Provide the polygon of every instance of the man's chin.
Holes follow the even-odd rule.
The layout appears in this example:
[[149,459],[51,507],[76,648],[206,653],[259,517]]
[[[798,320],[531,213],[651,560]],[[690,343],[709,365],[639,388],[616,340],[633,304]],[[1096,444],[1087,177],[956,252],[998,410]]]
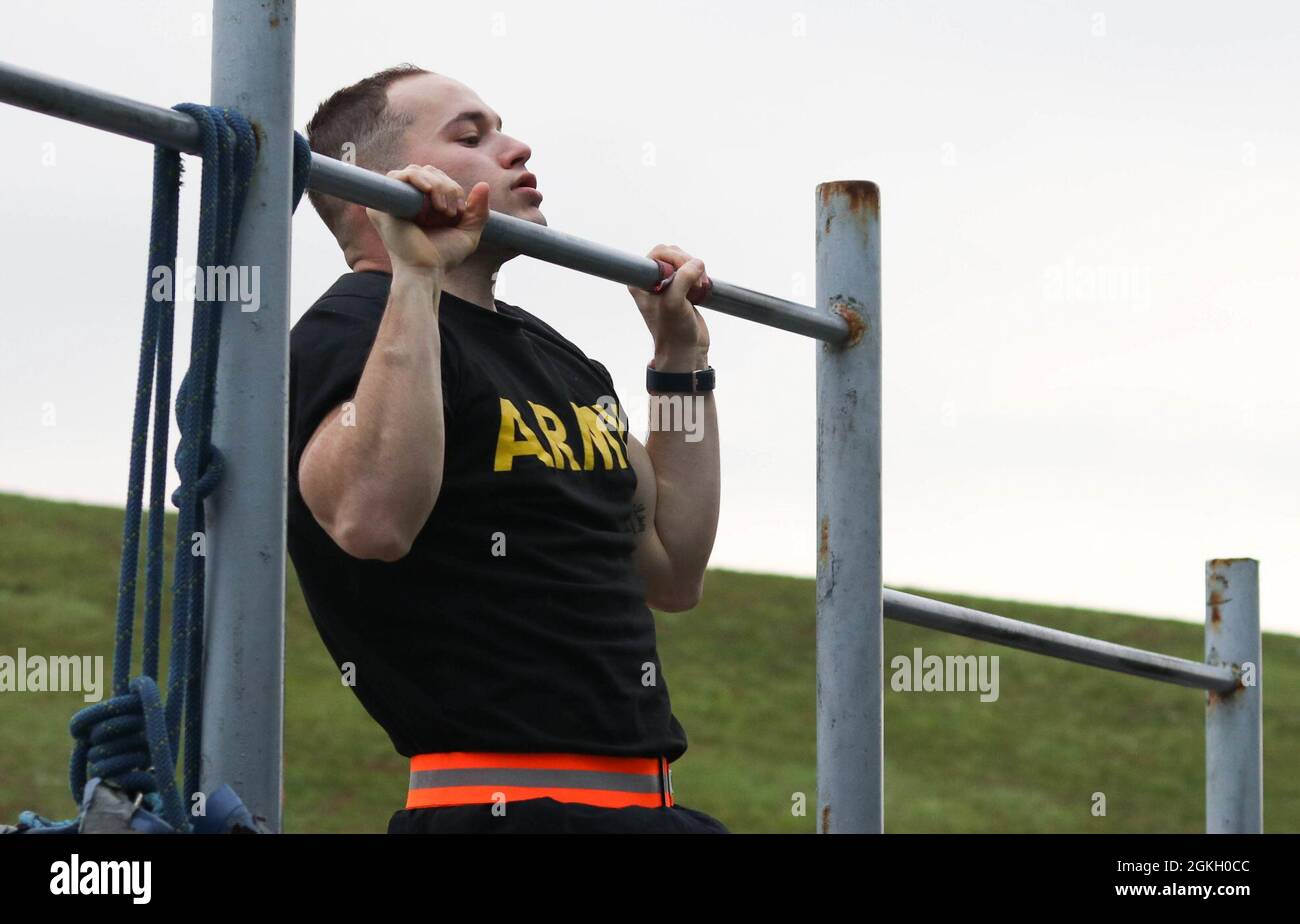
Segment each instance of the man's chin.
[[504,214],[516,219],[548,227],[548,221],[538,206],[528,206],[521,208],[512,202],[512,209],[493,209],[499,213]]

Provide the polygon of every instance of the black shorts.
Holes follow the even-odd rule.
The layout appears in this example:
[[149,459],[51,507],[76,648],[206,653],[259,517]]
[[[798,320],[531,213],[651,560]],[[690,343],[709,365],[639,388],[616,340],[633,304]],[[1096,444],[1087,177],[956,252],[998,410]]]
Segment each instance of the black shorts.
[[609,808],[577,803],[564,803],[548,798],[536,798],[505,803],[493,814],[493,804],[481,804],[398,810],[391,818],[387,830],[389,834],[571,833],[575,834],[632,833],[730,833],[722,822],[702,812],[682,806],[648,808],[644,807]]

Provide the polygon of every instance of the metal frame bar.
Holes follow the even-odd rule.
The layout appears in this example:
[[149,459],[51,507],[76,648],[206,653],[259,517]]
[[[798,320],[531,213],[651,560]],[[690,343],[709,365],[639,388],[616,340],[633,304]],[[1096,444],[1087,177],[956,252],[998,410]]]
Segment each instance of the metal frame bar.
[[206,503],[209,528],[207,567],[201,787],[205,793],[229,783],[253,812],[266,818],[271,831],[282,831],[287,426],[293,152],[292,146],[295,0],[216,0],[213,12],[212,104],[237,109],[261,129],[260,150],[232,256],[234,266],[255,268],[261,279],[257,311],[242,311],[238,302],[225,303],[217,368],[213,443],[221,447],[225,466],[224,477]]
[[972,609],[886,588],[884,592],[884,618],[1032,652],[1073,662],[1173,684],[1226,693],[1236,688],[1239,679],[1232,668],[1182,659],[995,615]]
[[[197,128],[185,114],[0,62],[0,101],[138,140],[196,154]],[[481,238],[526,256],[626,285],[649,288],[659,281],[661,274],[655,261],[495,211],[490,213]],[[721,281],[712,276],[712,294],[700,306],[817,339],[838,343],[850,337],[847,323],[836,315],[822,315],[803,305]],[[308,188],[405,218],[417,216],[423,205],[423,196],[410,185],[314,152]],[[271,3],[272,11],[280,9],[280,3]]]
[[816,299],[825,314],[849,319],[857,335],[842,345],[819,343],[817,355],[817,520],[819,527],[817,566],[817,831],[883,833],[883,664],[881,498],[881,308],[879,191],[873,182],[843,181],[820,184],[816,192]]
[[[883,588],[881,564],[881,270],[879,192],[872,182],[841,181],[817,187],[817,309],[718,281],[705,307],[820,340],[817,362],[817,519],[818,829],[825,832],[883,832],[883,618],[888,618],[1143,677],[1207,690],[1206,735],[1207,832],[1262,831],[1262,745],[1258,563],[1248,558],[1207,562],[1206,662],[1198,663],[1079,636]],[[294,0],[215,0],[213,100],[243,110],[258,127],[264,147],[237,249],[238,263],[261,266],[264,303],[255,326],[235,310],[223,326],[214,435],[228,461],[223,487],[210,499],[208,663],[205,667],[204,785],[232,781],[251,808],[281,828],[285,468],[265,465],[268,456],[285,456],[293,52]],[[198,129],[180,113],[0,62],[0,101],[194,155]],[[534,258],[628,285],[648,288],[660,279],[655,262],[493,211],[482,237]],[[414,217],[424,202],[408,185],[314,153],[309,188],[404,217]]]
[[1262,650],[1259,617],[1258,562],[1252,559],[1217,559],[1206,562],[1205,656],[1207,664],[1233,671],[1239,678],[1230,691],[1208,691],[1206,698],[1206,833],[1263,833],[1262,680]]

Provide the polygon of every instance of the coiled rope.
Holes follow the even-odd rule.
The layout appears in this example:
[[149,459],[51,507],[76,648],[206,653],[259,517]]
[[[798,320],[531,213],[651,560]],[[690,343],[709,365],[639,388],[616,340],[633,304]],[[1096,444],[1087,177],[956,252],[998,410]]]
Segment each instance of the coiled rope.
[[[98,777],[136,795],[140,804],[182,834],[192,832],[187,810],[199,789],[201,732],[201,676],[203,659],[205,558],[192,550],[191,539],[205,536],[204,502],[223,477],[223,457],[211,441],[222,307],[207,286],[195,302],[189,367],[177,392],[176,415],[181,437],[174,460],[181,482],[170,498],[179,511],[175,545],[169,667],[165,704],[158,679],[161,644],[165,490],[175,301],[179,198],[183,168],[179,152],[159,146],[155,147],[149,261],[133,426],[117,607],[112,698],[77,712],[69,723],[74,743],[69,776],[71,794],[80,811],[88,779]],[[246,195],[258,155],[258,141],[247,119],[235,110],[189,103],[172,107],[192,117],[200,129],[200,154],[203,159],[197,269],[200,279],[209,279],[208,267],[229,267]],[[143,620],[141,674],[131,679],[146,441],[151,396],[154,415]],[[311,151],[306,139],[295,132],[292,208],[296,210],[310,173]],[[32,812],[22,812],[17,829],[27,833],[76,833],[81,817],[54,823]],[[183,786],[176,788],[176,759],[184,742]]]

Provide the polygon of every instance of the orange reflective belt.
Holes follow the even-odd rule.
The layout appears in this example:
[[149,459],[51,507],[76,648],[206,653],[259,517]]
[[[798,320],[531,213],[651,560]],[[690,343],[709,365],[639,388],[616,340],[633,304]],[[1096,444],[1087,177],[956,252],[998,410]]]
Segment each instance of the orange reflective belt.
[[615,808],[638,806],[655,808],[673,805],[670,763],[663,757],[616,757],[574,754],[541,753],[537,754],[446,752],[412,756],[407,809],[523,800],[547,797],[557,801]]

